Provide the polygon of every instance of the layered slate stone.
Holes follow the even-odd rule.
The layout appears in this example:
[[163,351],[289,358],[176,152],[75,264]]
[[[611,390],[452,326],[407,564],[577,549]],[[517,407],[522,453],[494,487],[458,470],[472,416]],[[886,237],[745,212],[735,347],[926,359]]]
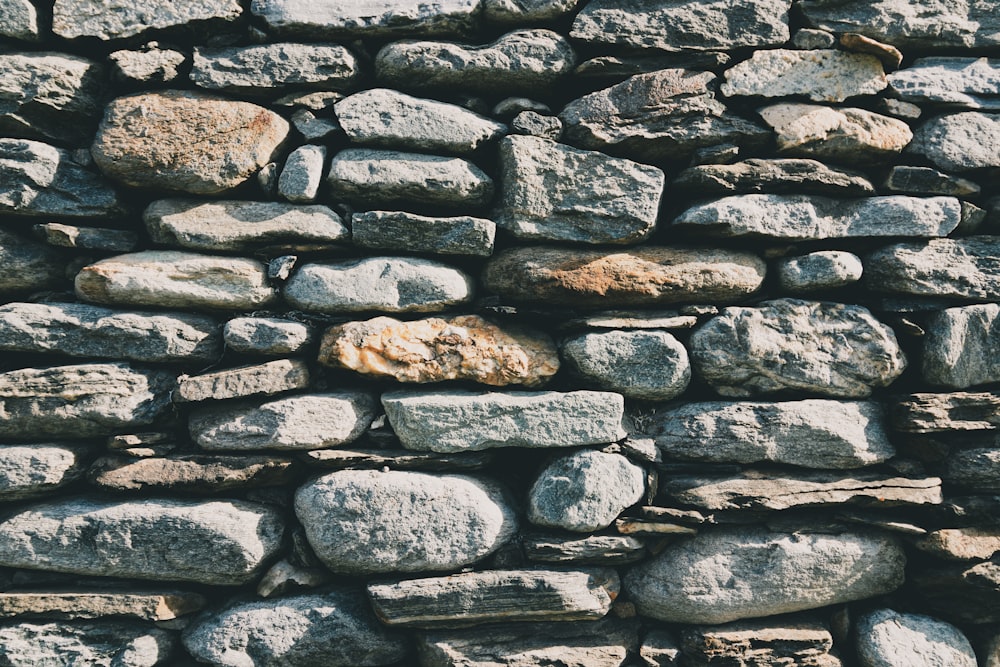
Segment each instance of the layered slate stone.
[[981,528],[951,528],[939,529],[929,533],[914,544],[917,548],[936,557],[952,560],[988,560],[1000,551],[1000,531],[995,527],[990,526]]
[[670,458],[718,463],[749,463],[768,462],[811,468],[854,469],[885,462],[896,454],[889,439],[881,406],[872,402],[841,401],[806,399],[795,401],[765,402],[698,402],[662,409],[657,412],[647,433],[655,438],[656,446]]
[[53,10],[53,31],[56,35],[69,39],[81,37],[92,37],[104,40],[120,39],[143,33],[149,30],[188,25],[192,23],[214,20],[229,22],[239,18],[243,9],[237,0],[218,2],[206,0],[154,0],[138,5],[127,0],[56,0]]
[[622,244],[635,243],[648,237],[654,231],[665,177],[660,169],[596,152],[579,150],[542,138],[523,136],[512,136],[504,139],[500,148],[502,183],[500,199],[495,217],[497,225],[520,239]]
[[562,392],[474,392],[457,391],[395,391],[382,394],[382,403],[391,424],[404,447],[411,450],[443,452],[476,451],[499,447],[547,448],[605,444],[623,439],[626,435],[621,423],[624,406],[622,395],[606,392],[582,391]]
[[1000,381],[1000,359],[997,354],[1000,344],[1000,304],[982,304],[939,310],[928,323],[927,333],[924,339],[922,374],[928,383],[953,389],[960,389]]
[[52,352],[69,356],[106,358],[150,362],[167,362],[188,364],[214,362],[222,353],[222,340],[219,324],[213,318],[185,313],[160,313],[119,311],[85,304],[57,303],[10,303],[0,307],[0,350],[11,352]]
[[975,300],[1000,300],[1000,239],[993,236],[973,236],[956,239],[932,239],[926,242],[894,244],[883,248],[865,257],[866,283],[871,289],[912,295],[960,298]]
[[793,194],[803,193],[828,195],[857,196],[874,194],[875,187],[862,172],[834,168],[812,159],[758,159],[754,158],[726,165],[699,165],[683,170],[672,183],[672,187],[687,191],[715,195],[746,194],[754,193]]
[[962,217],[961,203],[952,197],[917,198],[898,195],[843,200],[816,196],[749,194],[727,197],[691,207],[673,221],[673,227],[725,237],[760,237],[798,241],[836,238],[902,236],[935,237],[949,235],[959,224]]
[[214,495],[223,492],[287,485],[296,480],[300,463],[288,458],[262,455],[219,456],[215,455],[184,454],[166,457],[152,456],[138,458],[126,455],[100,457],[88,469],[88,481],[92,486],[105,491],[124,492],[142,491],[157,493],[204,494]]
[[0,501],[21,500],[46,495],[80,478],[85,471],[91,453],[86,447],[69,443],[43,443],[19,445],[0,445]]
[[629,398],[645,400],[669,400],[681,394],[687,387],[691,377],[691,369],[686,349],[673,335],[665,331],[634,331],[589,332],[565,339],[560,348],[562,356],[573,370],[582,378],[600,388],[618,392]]
[[6,517],[0,524],[0,561],[4,566],[88,575],[189,582],[216,585],[241,585],[253,579],[262,567],[280,548],[284,525],[281,513],[273,507],[241,501],[203,501],[159,500],[112,501],[76,498],[31,506]]
[[911,394],[898,400],[893,407],[892,421],[895,428],[903,432],[914,433],[931,433],[951,431],[991,431],[1000,429],[1000,394],[992,392],[954,392],[952,393],[925,393]]
[[120,665],[124,667],[153,667],[164,663],[175,652],[176,640],[172,632],[140,624],[116,622],[98,623],[24,622],[0,627],[0,659],[12,665],[32,665],[57,664],[71,658],[82,664],[101,665]]
[[817,251],[809,254],[784,259],[779,262],[777,268],[779,285],[784,289],[793,293],[801,293],[843,287],[857,282],[863,276],[863,263],[859,257],[846,251]]
[[908,125],[901,120],[857,108],[836,108],[818,105],[795,103],[780,103],[759,109],[760,116],[775,130],[778,151],[782,154],[816,158],[852,164],[866,160],[884,161],[900,153],[914,137]]
[[0,373],[0,411],[5,417],[0,423],[0,437],[22,440],[37,440],[42,437],[59,437],[82,438],[108,435],[118,430],[150,425],[166,413],[170,403],[170,393],[175,387],[175,376],[170,372],[135,369],[125,363],[94,363],[80,365],[22,369]]
[[[834,643],[831,633],[824,623],[807,618],[778,621],[741,621],[719,626],[705,626],[685,627],[680,633],[684,656],[693,660],[699,665],[725,664],[729,662],[748,662],[764,665],[809,665],[813,667],[842,667],[842,661],[834,654],[830,653]],[[661,641],[664,655],[676,645]]]
[[718,249],[698,249],[645,246],[624,252],[612,252],[597,250],[574,250],[552,247],[513,248],[496,255],[487,263],[482,279],[488,289],[506,298],[526,302],[592,307],[609,306],[648,306],[699,301],[733,301],[753,293],[761,286],[766,270],[766,264],[754,254]]
[[790,4],[787,0],[746,0],[726,1],[670,0],[663,2],[652,0],[591,0],[575,18],[570,34],[572,38],[592,44],[603,44],[674,51],[697,50],[727,50],[745,47],[762,47],[782,44],[789,40],[788,15]]
[[353,214],[351,221],[351,240],[356,245],[367,248],[428,253],[446,255],[490,256],[493,252],[496,230],[496,224],[491,220],[468,216],[442,217],[428,217],[402,211],[369,211]]
[[918,128],[908,151],[929,160],[936,166],[945,171],[963,171],[1000,166],[1000,115],[976,112],[962,112],[934,118]]
[[309,387],[310,375],[307,365],[299,359],[280,359],[274,361],[211,372],[193,376],[181,376],[178,381],[178,387],[173,396],[174,402],[195,402],[209,400],[215,401],[263,395],[265,396]]
[[779,97],[799,95],[818,102],[842,102],[851,97],[876,94],[886,87],[887,83],[881,61],[872,55],[853,53],[831,49],[808,50],[774,49],[756,51],[751,57],[726,71],[726,81],[719,86],[722,94],[728,97],[738,96]]
[[620,535],[567,535],[563,533],[541,534],[532,532],[522,535],[522,541],[527,559],[533,562],[608,565],[631,563],[641,560],[647,555],[644,543],[635,537]]
[[891,74],[888,79],[891,91],[901,99],[912,103],[937,105],[953,108],[1000,110],[1000,60],[984,58],[948,57],[917,58],[910,67]]
[[892,329],[875,319],[867,309],[859,306],[791,299],[765,301],[757,307],[729,307],[696,331],[691,337],[689,348],[695,371],[722,396],[743,397],[791,391],[845,398],[866,398],[876,388],[887,386],[903,372],[906,362]]
[[140,93],[117,98],[108,105],[91,150],[96,163],[107,176],[131,186],[162,189],[204,195],[217,194],[241,184],[274,158],[289,132],[289,125],[282,117],[260,106],[200,93],[176,91]]
[[375,60],[376,77],[379,82],[403,89],[460,89],[491,94],[524,92],[546,89],[572,70],[576,63],[576,56],[570,44],[560,34],[547,30],[519,30],[503,35],[487,45],[474,46],[449,42],[405,41],[390,43],[379,51]]
[[75,592],[10,592],[0,593],[0,618],[11,618],[96,619],[110,617],[152,621],[168,621],[201,610],[207,602],[204,596],[196,593],[177,591],[151,592],[110,592],[79,591]]
[[964,634],[956,627],[943,621],[921,614],[901,613],[891,609],[877,609],[861,616],[857,621],[857,648],[859,657],[864,665],[877,665],[938,664],[956,667],[975,667],[979,664],[972,646]]
[[945,481],[973,492],[995,494],[1000,493],[1000,448],[982,448],[977,448],[957,450],[948,456],[942,475]]
[[392,627],[434,628],[449,625],[475,625],[492,622],[596,620],[606,616],[619,590],[619,577],[613,569],[594,568],[574,570],[495,570],[465,573],[444,577],[407,580],[391,583],[373,583],[368,585],[368,593],[376,614],[382,622]]
[[823,607],[844,602],[866,599],[891,592],[904,582],[905,555],[901,546],[888,536],[871,533],[849,533],[836,534],[771,532],[763,528],[729,527],[700,533],[695,537],[672,544],[652,560],[636,567],[625,577],[624,587],[642,615],[669,622],[717,624],[747,618],[763,617]]
[[76,293],[83,300],[95,303],[219,310],[254,310],[274,303],[278,298],[278,291],[268,283],[266,266],[257,260],[205,255],[187,252],[151,250],[108,258],[83,267],[75,278]]
[[313,331],[308,325],[289,319],[262,317],[233,318],[224,325],[223,334],[226,348],[240,353],[273,356],[295,353],[301,351],[313,341]]
[[475,27],[482,0],[444,0],[430,4],[415,4],[401,0],[374,1],[370,0],[321,0],[317,2],[305,0],[252,0],[251,13],[262,18],[273,29],[280,33],[306,36],[335,37],[411,35],[461,35],[469,32]]
[[0,36],[25,41],[37,41],[40,36],[37,11],[34,5],[28,0],[4,0],[0,6]]
[[190,76],[191,81],[202,88],[254,95],[291,89],[345,90],[353,86],[360,76],[360,66],[354,54],[343,46],[332,44],[309,44],[279,43],[275,44],[262,44],[243,47],[198,47],[194,49],[193,66]]
[[67,257],[61,252],[47,245],[41,244],[0,228],[0,294],[5,298],[60,286],[67,281],[66,274]]
[[477,315],[464,315],[448,319],[432,318],[407,322],[385,317],[333,326],[326,331],[320,346],[319,359],[321,364],[377,377],[390,377],[402,382],[434,382],[450,380],[466,380],[494,386],[511,385],[538,386],[547,382],[559,370],[559,358],[554,344],[548,334],[521,328],[501,328]]
[[709,72],[692,71],[681,69],[665,69],[634,76],[621,83],[587,95],[567,104],[559,116],[565,127],[565,135],[568,141],[579,146],[648,161],[687,159],[699,148],[721,144],[732,144],[749,148],[760,148],[769,138],[765,128],[728,111],[725,105],[715,97],[715,75]]
[[663,52],[651,50],[626,52],[618,55],[604,55],[591,58],[578,65],[573,73],[575,78],[588,84],[597,85],[607,85],[620,82],[631,76],[653,72],[666,69],[716,70],[731,62],[731,57],[728,53],[712,51]]
[[405,658],[408,644],[402,636],[384,630],[371,613],[361,593],[347,588],[337,588],[320,593],[283,597],[272,600],[241,602],[229,605],[216,614],[202,617],[186,629],[182,636],[183,645],[196,659],[221,666],[236,667],[271,664],[322,664],[331,667],[355,667],[359,665],[381,665],[394,663]]

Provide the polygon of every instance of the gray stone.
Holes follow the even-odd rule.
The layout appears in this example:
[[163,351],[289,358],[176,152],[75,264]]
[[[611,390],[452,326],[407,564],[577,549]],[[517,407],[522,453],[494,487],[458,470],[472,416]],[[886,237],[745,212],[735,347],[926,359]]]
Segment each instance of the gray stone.
[[528,518],[533,524],[579,532],[591,532],[607,528],[627,508],[639,502],[645,492],[645,473],[643,468],[632,463],[624,456],[589,450],[583,450],[557,459],[542,470],[531,487],[528,497]]
[[1000,300],[1000,238],[992,236],[974,236],[956,239],[933,239],[923,242],[896,244],[882,248],[865,258],[866,283],[872,290],[913,295],[959,298],[978,300]]
[[292,115],[291,119],[293,127],[303,136],[306,141],[313,142],[338,136],[343,136],[342,128],[336,119],[317,117],[312,110],[305,108],[299,108]]
[[926,327],[927,333],[924,339],[922,372],[924,380],[933,385],[956,389],[961,389],[1000,381],[1000,360],[996,352],[1000,347],[1000,304],[982,304],[946,309],[935,314]]
[[613,565],[635,562],[644,559],[648,554],[643,542],[635,537],[623,535],[588,535],[584,536],[544,535],[529,533],[522,536],[521,540],[528,560],[535,562],[572,564]]
[[536,392],[396,391],[382,394],[382,403],[391,425],[405,448],[413,450],[443,452],[477,451],[499,447],[549,448],[605,444],[623,439],[627,435],[621,425],[624,403],[621,395],[607,392],[580,391],[566,392]]
[[868,310],[860,306],[790,299],[762,302],[757,308],[729,307],[693,333],[689,348],[695,371],[722,396],[742,397],[788,391],[797,391],[841,398],[866,398],[874,389],[888,386],[907,366],[892,329],[875,319]]
[[88,250],[96,250],[115,253],[135,251],[139,244],[138,234],[132,231],[115,229],[86,227],[56,223],[43,223],[32,226],[36,236],[52,246]]
[[900,398],[893,407],[892,421],[895,429],[908,433],[931,433],[951,431],[991,431],[1000,429],[1000,394],[989,392],[956,392],[944,394],[926,393],[913,394]]
[[841,667],[842,663],[838,657],[829,653],[834,644],[834,638],[825,624],[808,619],[793,619],[784,621],[742,621],[721,626],[685,628],[681,632],[681,644],[685,658],[685,664],[691,667],[707,667],[716,665],[737,664],[768,666],[773,665],[799,665],[811,667]]
[[137,6],[128,0],[56,0],[53,12],[53,32],[62,38],[93,37],[103,40],[120,39],[143,33],[149,30],[181,26],[212,20],[231,22],[240,17],[243,9],[237,0],[224,0],[220,2],[208,0],[152,0]]
[[353,244],[366,248],[418,252],[446,255],[463,255],[487,257],[493,253],[496,230],[496,224],[491,220],[467,216],[451,217],[428,217],[400,211],[370,211],[353,214],[351,223]]
[[0,445],[0,501],[20,500],[46,495],[80,478],[85,471],[90,452],[84,447],[59,443],[12,445]]
[[323,0],[316,2],[309,0],[252,0],[251,11],[255,16],[262,17],[269,26],[280,34],[288,34],[338,38],[364,36],[421,35],[460,35],[470,32],[475,26],[482,0],[442,0],[429,4],[415,4],[402,0]]
[[782,44],[789,40],[788,15],[790,4],[787,0],[666,0],[591,0],[575,18],[570,37],[587,43],[657,49],[668,51],[699,50],[728,50],[743,47],[764,47]]
[[360,66],[354,54],[343,46],[331,44],[308,44],[280,43],[276,44],[263,44],[241,47],[198,47],[194,49],[193,66],[190,76],[191,81],[202,88],[255,95],[263,95],[291,88],[303,88],[341,91],[353,86],[360,77]]
[[117,81],[136,84],[172,83],[181,76],[181,68],[187,60],[187,55],[181,51],[160,48],[152,43],[141,50],[121,50],[110,53],[108,57],[111,63],[112,75]]
[[977,667],[977,659],[972,647],[965,635],[953,625],[925,615],[897,612],[891,609],[877,609],[860,617],[855,628],[858,656],[863,667]]
[[268,245],[287,245],[328,244],[347,241],[351,233],[338,214],[327,207],[318,205],[298,206],[277,202],[262,202],[231,200],[166,199],[152,202],[146,209],[143,216],[149,235],[155,243],[199,250],[252,251]]
[[521,111],[511,122],[511,132],[518,134],[532,136],[559,141],[563,130],[562,122],[558,117],[540,114],[533,111]]
[[142,427],[153,423],[167,412],[170,402],[170,392],[175,388],[175,376],[165,371],[136,370],[124,363],[96,363],[36,369],[29,368],[0,373],[0,413],[5,416],[0,422],[0,437],[23,440],[37,440],[42,437],[63,437],[80,438],[104,436],[122,429]]
[[36,291],[58,287],[67,282],[66,269],[68,258],[61,252],[48,246],[29,240],[0,228],[0,296],[6,299]]
[[198,611],[204,607],[207,601],[203,596],[195,593],[177,591],[159,592],[46,592],[16,592],[0,593],[0,617],[9,618],[95,619],[109,617],[126,618],[151,621],[168,621]]
[[726,71],[726,80],[719,88],[726,97],[739,96],[775,97],[804,96],[816,102],[842,102],[851,97],[876,94],[885,88],[887,84],[881,61],[872,55],[852,53],[833,49],[808,50],[775,49],[756,51],[751,57]]
[[910,67],[891,74],[888,79],[891,91],[903,100],[919,104],[928,104],[971,109],[1000,110],[1000,59],[954,57],[918,58]]
[[906,120],[915,120],[921,117],[922,113],[922,109],[917,105],[890,98],[883,98],[875,105],[879,110],[891,116]]
[[104,68],[95,62],[84,58],[52,52],[0,54],[0,131],[8,136],[57,141],[79,145],[89,140],[100,114],[103,91]]
[[285,597],[273,600],[232,603],[216,614],[202,616],[183,633],[182,640],[186,649],[199,661],[227,667],[252,667],[270,665],[305,665],[320,664],[332,667],[363,667],[395,663],[406,656],[407,643],[401,636],[383,630],[367,606],[362,594],[346,588],[338,588],[321,593]]
[[283,289],[285,298],[293,307],[308,311],[331,313],[377,311],[396,313],[413,312],[436,312],[467,302],[471,299],[474,287],[472,279],[459,270],[435,261],[417,258],[393,257],[371,257],[333,262],[307,264],[298,269]]
[[350,148],[341,151],[333,157],[327,179],[332,195],[356,204],[378,208],[413,205],[451,209],[479,209],[492,199],[494,188],[492,180],[474,164],[461,158],[371,149]]
[[340,446],[353,442],[369,427],[376,414],[376,401],[365,391],[345,391],[311,395],[299,395],[261,402],[199,408],[192,413],[189,424],[192,438],[202,449],[213,451],[272,449],[277,450],[306,450]]
[[483,15],[488,22],[505,25],[521,25],[539,22],[545,22],[560,18],[570,12],[579,4],[580,0],[483,0]]
[[638,653],[644,667],[679,667],[681,658],[681,650],[676,638],[670,631],[657,628],[649,630],[645,635]]
[[954,566],[919,570],[911,578],[915,590],[920,596],[923,605],[931,610],[945,614],[959,622],[977,625],[1000,622],[997,601],[1000,596],[1000,564],[992,561],[970,565],[965,563]]
[[770,133],[762,126],[731,113],[714,94],[716,76],[712,73],[675,69],[667,69],[634,76],[621,83],[587,95],[569,103],[560,114],[567,141],[586,148],[610,152],[646,161],[687,159],[699,148],[729,143],[746,148],[760,148],[768,141]]
[[922,198],[899,195],[842,200],[816,196],[794,195],[746,194],[727,197],[689,208],[673,221],[672,227],[724,237],[751,236],[796,241],[859,237],[863,238],[905,236],[934,237],[947,235],[959,225],[962,213],[960,201],[951,197]]
[[194,376],[181,376],[178,380],[178,386],[173,395],[174,402],[195,402],[209,400],[215,401],[263,395],[271,395],[288,391],[308,388],[310,381],[310,377],[307,365],[301,360],[281,359],[264,363],[216,371]]
[[837,42],[836,36],[828,31],[807,28],[803,28],[796,31],[792,38],[792,44],[794,48],[807,50],[818,49],[827,49],[835,46]]
[[904,581],[905,554],[901,546],[891,538],[871,533],[845,533],[839,534],[771,532],[762,528],[731,527],[702,532],[692,538],[672,544],[652,560],[636,567],[625,577],[624,587],[642,615],[669,622],[717,624],[747,618],[761,617],[806,610],[885,594],[899,587]]
[[1000,167],[1000,114],[988,114],[977,112],[963,112],[936,117],[918,128],[907,152],[926,158],[939,168],[946,171],[966,171],[979,168]]
[[1000,493],[1000,449],[994,448],[974,448],[955,451],[948,457],[942,475],[945,481],[960,487],[979,493]]
[[317,556],[333,573],[354,575],[401,572],[452,571],[484,559],[508,541],[517,529],[517,516],[504,499],[501,487],[469,477],[401,471],[357,471],[345,470],[331,473],[306,484],[296,492],[295,511]]
[[299,352],[312,343],[313,339],[312,331],[308,325],[292,320],[262,317],[242,317],[229,320],[225,325],[223,335],[227,349],[244,354],[275,356]]
[[565,340],[561,346],[562,357],[582,377],[600,388],[618,392],[629,398],[644,400],[669,400],[681,394],[688,386],[691,376],[691,369],[686,349],[673,335],[664,331],[614,331],[585,333]]
[[222,341],[219,324],[213,318],[184,313],[123,312],[85,304],[57,303],[10,303],[0,307],[0,350],[11,352],[51,352],[76,357],[90,357],[132,360],[136,361],[199,364],[214,362],[222,355]]
[[193,454],[137,457],[126,454],[101,457],[92,463],[87,475],[88,483],[98,490],[112,492],[136,492],[216,495],[222,493],[243,491],[249,489],[287,485],[297,481],[300,464],[292,459],[266,455],[246,455],[228,456]]
[[270,598],[282,596],[305,589],[314,589],[331,582],[334,576],[322,567],[307,567],[296,565],[283,558],[271,567],[258,584],[256,591],[258,596],[264,598]]
[[874,195],[874,185],[862,173],[830,167],[816,160],[804,159],[749,159],[726,165],[702,165],[684,169],[673,182],[672,187],[687,191],[715,195],[758,193],[769,193],[782,194],[803,193],[848,196]]
[[795,293],[800,293],[841,287],[853,284],[860,280],[863,272],[863,265],[860,257],[845,251],[819,251],[779,261],[777,268],[779,283],[784,290]]
[[664,175],[660,169],[596,152],[576,149],[542,138],[510,135],[501,142],[500,155],[502,188],[495,218],[498,226],[523,239],[622,244],[636,243],[647,238],[654,231],[664,184]]
[[802,103],[780,103],[759,109],[760,116],[775,130],[779,154],[815,158],[865,166],[870,161],[884,161],[898,155],[911,141],[913,134],[906,122],[857,108],[838,108]]
[[854,469],[884,462],[896,454],[890,442],[880,406],[876,403],[808,399],[782,402],[712,402],[692,403],[660,410],[654,414],[647,432],[654,437],[658,448],[671,458],[719,463],[748,463],[769,462],[812,468]]
[[70,663],[93,665],[113,665],[117,667],[150,667],[165,664],[174,651],[176,640],[171,632],[142,625],[121,623],[25,623],[0,627],[0,660],[9,665],[20,667],[56,667]]
[[335,107],[338,122],[353,143],[385,148],[401,148],[433,153],[468,154],[505,133],[506,126],[459,106],[433,100],[413,97],[390,89],[379,88],[359,92],[338,102]]
[[217,585],[242,585],[253,579],[265,563],[280,550],[284,524],[281,513],[272,507],[241,501],[136,500],[119,502],[77,498],[28,507],[6,517],[0,524],[0,563],[4,566],[88,575],[189,582]]
[[920,167],[904,165],[898,165],[891,168],[885,183],[886,189],[895,192],[903,192],[911,194],[934,195],[947,195],[959,197],[978,195],[981,189],[979,185],[969,180],[941,172],[928,167]]
[[294,203],[307,203],[315,201],[322,180],[327,151],[325,146],[311,145],[305,145],[295,149],[287,158],[278,180],[278,193],[287,200]]
[[29,41],[38,41],[40,36],[37,12],[34,5],[28,0],[1,0],[0,5],[0,37]]
[[375,60],[376,77],[379,82],[406,89],[457,89],[491,94],[526,93],[547,89],[572,70],[576,63],[576,56],[568,41],[557,33],[547,30],[518,30],[504,35],[487,45],[475,46],[447,42],[405,41],[388,44],[379,51]]
[[83,267],[76,276],[75,285],[77,296],[86,301],[103,304],[171,307],[188,309],[253,310],[272,304],[278,300],[277,290],[268,283],[265,265],[256,260],[206,255],[184,252],[151,250],[108,258]]

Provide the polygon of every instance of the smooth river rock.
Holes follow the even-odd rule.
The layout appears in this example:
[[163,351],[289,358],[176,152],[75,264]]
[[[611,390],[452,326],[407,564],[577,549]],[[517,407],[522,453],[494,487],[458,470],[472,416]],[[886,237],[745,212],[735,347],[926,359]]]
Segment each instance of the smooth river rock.
[[890,609],[877,609],[863,615],[856,621],[857,651],[862,667],[975,667],[979,664],[972,646],[964,634],[956,627],[948,623],[922,614],[900,613]]
[[908,152],[928,159],[941,170],[962,172],[975,169],[1000,167],[1000,113],[990,114],[970,111],[936,117],[917,128]]
[[469,216],[439,217],[429,217],[401,211],[368,211],[353,214],[351,221],[351,240],[355,245],[367,248],[449,255],[490,256],[493,252],[497,225],[491,220]]
[[687,387],[691,378],[691,367],[686,349],[672,334],[665,331],[649,331],[639,330],[627,331],[613,330],[605,332],[589,332],[571,337],[563,341],[560,347],[561,355],[575,372],[586,381],[602,389],[618,392],[629,398],[644,400],[669,400],[681,394]]
[[0,628],[0,660],[10,665],[21,666],[59,665],[71,661],[83,665],[113,665],[117,667],[152,667],[165,664],[175,650],[176,640],[171,632],[146,625],[119,622],[101,623],[23,622]]
[[922,372],[925,381],[933,385],[946,387],[950,389],[961,389],[1000,381],[1000,359],[997,354],[1000,344],[1000,304],[982,304],[945,309],[936,313],[928,323],[926,335],[924,339]]
[[239,18],[242,12],[241,4],[236,0],[150,0],[139,5],[129,0],[56,0],[53,10],[52,28],[56,35],[65,38],[90,37],[106,40],[120,39],[140,34],[150,30],[180,26],[213,20],[229,22]]
[[442,0],[432,3],[414,3],[403,0],[272,0],[252,0],[250,8],[254,16],[263,18],[267,25],[281,34],[342,38],[359,36],[424,35],[447,35],[468,33],[475,25],[482,0]]
[[811,104],[788,102],[763,107],[757,111],[764,121],[774,129],[777,148],[780,154],[838,162],[862,168],[870,161],[883,162],[896,156],[913,140],[913,133],[908,125],[902,120],[855,107],[833,107]]
[[993,236],[974,236],[954,239],[933,239],[923,242],[901,243],[885,247],[864,258],[866,283],[872,290],[911,295],[956,298],[971,300],[1000,300],[1000,238]]
[[715,195],[762,193],[783,194],[810,194],[857,196],[874,194],[875,186],[862,173],[834,168],[812,159],[759,159],[753,158],[731,164],[721,165],[700,165],[683,170],[672,183],[673,187],[687,191]]
[[360,75],[360,66],[354,54],[343,46],[331,44],[309,44],[280,43],[235,47],[198,47],[194,48],[193,63],[190,79],[199,87],[257,96],[290,88],[341,91],[353,86]]
[[54,491],[80,478],[85,471],[91,453],[88,448],[70,443],[44,443],[40,444],[10,445],[0,445],[0,501],[21,500],[50,494]]
[[739,96],[778,97],[801,95],[818,102],[842,102],[849,98],[861,95],[874,95],[886,87],[887,83],[881,61],[874,56],[831,49],[806,50],[790,49],[757,50],[750,58],[727,70],[725,74],[726,80],[720,87],[720,92],[727,97]]
[[918,104],[939,105],[950,108],[1000,110],[1000,59],[957,57],[930,57],[916,59],[910,67],[891,74],[888,79],[890,88],[900,99]]

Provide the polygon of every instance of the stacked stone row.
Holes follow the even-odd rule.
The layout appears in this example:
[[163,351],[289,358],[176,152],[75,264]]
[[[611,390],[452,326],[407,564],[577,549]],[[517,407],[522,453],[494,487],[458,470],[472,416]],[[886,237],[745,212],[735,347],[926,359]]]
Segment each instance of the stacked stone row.
[[1000,231],[1000,1],[915,10],[899,0],[445,0],[439,3],[151,0],[0,0],[0,595],[0,663],[154,665],[552,665],[652,667],[671,665],[1000,665]]

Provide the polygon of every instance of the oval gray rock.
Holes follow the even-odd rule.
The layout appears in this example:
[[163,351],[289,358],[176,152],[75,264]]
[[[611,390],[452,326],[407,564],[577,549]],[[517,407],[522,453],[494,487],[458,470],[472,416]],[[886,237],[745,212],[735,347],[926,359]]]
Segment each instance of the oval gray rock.
[[944,171],[963,171],[1000,166],[1000,114],[989,114],[977,112],[962,112],[937,117],[919,127],[907,151],[925,158]]
[[977,658],[969,641],[959,629],[949,623],[920,614],[900,613],[890,609],[876,609],[858,619],[855,630],[858,654],[862,667],[977,667]]
[[562,342],[560,349],[562,357],[582,377],[602,389],[618,392],[629,398],[645,400],[669,400],[681,394],[687,387],[691,378],[691,368],[686,348],[671,334],[664,331],[636,331],[591,332],[572,337]]
[[978,385],[1000,381],[1000,361],[996,352],[1000,347],[1000,304],[980,304],[942,310],[932,316],[928,324],[927,333],[924,339],[922,373],[928,383],[953,389],[963,389]]
[[64,443],[47,443],[43,444],[9,445],[0,445],[0,501],[20,500],[45,495],[77,479],[83,475],[90,457],[87,448]]

